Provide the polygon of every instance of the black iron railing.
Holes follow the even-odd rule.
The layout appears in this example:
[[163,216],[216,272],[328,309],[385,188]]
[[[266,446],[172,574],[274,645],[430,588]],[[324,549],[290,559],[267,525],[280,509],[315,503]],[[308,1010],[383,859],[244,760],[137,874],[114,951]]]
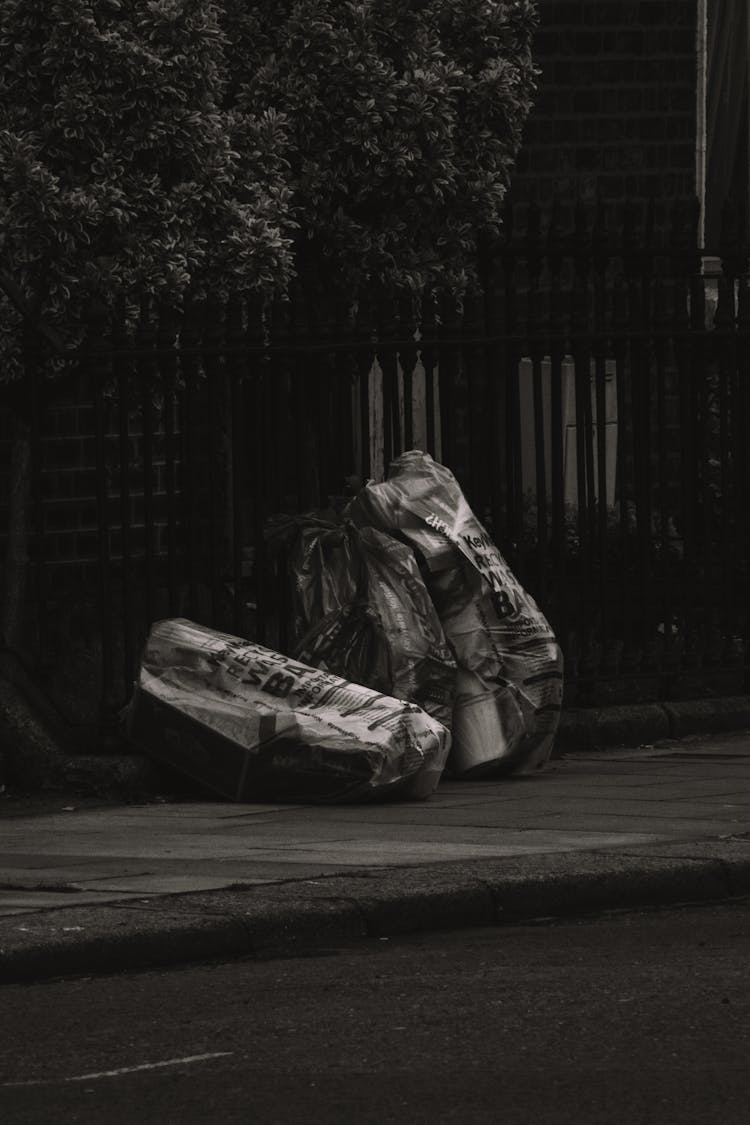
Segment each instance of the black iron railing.
[[639,226],[628,214],[612,231],[602,207],[591,216],[578,207],[564,231],[557,211],[543,217],[533,209],[483,254],[480,285],[462,301],[430,293],[417,308],[409,296],[362,294],[354,312],[346,295],[326,292],[309,279],[272,308],[248,300],[196,304],[179,318],[144,301],[139,324],[102,323],[71,362],[68,383],[44,381],[39,352],[31,413],[35,483],[32,555],[37,581],[30,588],[27,634],[30,648],[62,703],[88,716],[94,698],[109,715],[127,700],[145,631],[156,617],[180,614],[284,648],[285,581],[263,538],[267,519],[278,513],[341,506],[365,479],[380,476],[403,448],[424,448],[454,470],[475,510],[553,623],[566,654],[568,701],[593,702],[606,698],[665,698],[747,688],[750,569],[750,279],[742,241],[724,247],[718,276],[706,273],[695,237],[695,212],[676,208],[667,234],[656,240],[648,214]]

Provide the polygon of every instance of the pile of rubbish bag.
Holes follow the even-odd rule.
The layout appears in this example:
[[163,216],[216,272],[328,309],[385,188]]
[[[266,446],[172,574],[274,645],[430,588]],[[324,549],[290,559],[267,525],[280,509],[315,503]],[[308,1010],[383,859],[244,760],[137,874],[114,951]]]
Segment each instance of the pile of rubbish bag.
[[469,506],[452,472],[416,449],[393,460],[384,483],[366,483],[339,517],[314,514],[276,518],[269,528],[269,542],[284,546],[292,582],[292,647],[289,656],[178,618],[155,623],[146,643],[135,693],[126,715],[129,737],[155,757],[232,800],[357,801],[391,798],[423,799],[432,795],[444,771],[463,779],[532,773],[544,767],[551,752],[562,706],[563,658],[549,623],[515,576]]

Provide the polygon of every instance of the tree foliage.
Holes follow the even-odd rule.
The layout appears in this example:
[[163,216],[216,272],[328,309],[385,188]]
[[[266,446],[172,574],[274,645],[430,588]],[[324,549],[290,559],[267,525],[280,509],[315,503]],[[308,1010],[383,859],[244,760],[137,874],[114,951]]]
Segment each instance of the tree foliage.
[[[0,271],[10,276],[23,303],[67,335],[84,321],[92,300],[114,303],[151,293],[177,300],[187,288],[271,292],[284,288],[295,267],[313,260],[351,287],[371,278],[418,288],[429,280],[461,288],[471,272],[479,232],[498,229],[514,156],[535,85],[530,43],[536,12],[530,0],[110,0],[0,0]],[[0,318],[6,333],[18,333],[10,303],[5,299]]]
[[[176,297],[190,285],[271,290],[284,285],[291,269],[289,192],[286,185],[285,129],[272,107],[250,114],[226,104],[227,66],[217,5],[203,0],[0,0],[0,269],[10,274],[23,302],[66,333],[84,322],[92,299],[109,303],[149,294]],[[16,328],[6,301],[5,330]]]
[[530,48],[537,13],[531,0],[278,0],[224,0],[221,20],[228,33],[229,99],[245,112],[257,113],[260,106],[271,106],[289,122],[289,178],[294,216],[299,224],[296,253],[327,264],[351,283],[370,276],[418,287],[428,280],[462,288],[473,269],[478,232],[498,230],[514,158],[534,91],[535,73]]

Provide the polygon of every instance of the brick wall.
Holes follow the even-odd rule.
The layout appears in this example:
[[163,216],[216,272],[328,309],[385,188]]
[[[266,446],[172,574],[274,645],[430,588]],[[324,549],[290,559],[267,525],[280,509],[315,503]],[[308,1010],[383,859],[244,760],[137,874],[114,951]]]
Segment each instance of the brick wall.
[[[155,556],[165,555],[167,532],[167,469],[164,429],[161,418],[155,418],[148,464],[144,455],[143,419],[137,412],[128,418],[125,438],[128,461],[127,473],[121,473],[120,456],[122,438],[118,411],[109,403],[103,409],[103,493],[98,475],[95,405],[83,384],[75,397],[52,403],[40,414],[38,443],[34,443],[33,459],[36,471],[31,487],[35,501],[32,525],[34,537],[41,535],[41,544],[50,587],[59,591],[94,583],[101,550],[114,560],[122,557],[122,529],[124,521],[129,528],[131,550],[137,554],[143,552],[145,543],[144,508],[147,488],[150,492],[152,524],[151,549]],[[0,536],[0,549],[7,516],[7,487],[11,454],[10,414],[0,411],[0,487]],[[103,501],[105,529],[102,533],[100,505]],[[121,501],[124,485],[126,510]]]
[[518,200],[543,202],[555,196],[592,200],[597,194],[609,201],[687,198],[695,193],[696,93],[696,0],[539,0],[540,24],[534,43],[535,62],[542,70],[536,104],[528,121],[513,187]]
[[[75,577],[73,571],[81,571],[80,562],[97,562],[101,546],[105,547],[109,557],[114,560],[122,557],[122,531],[123,515],[119,487],[114,478],[119,478],[119,435],[110,429],[106,436],[105,444],[109,457],[106,473],[107,500],[105,510],[108,527],[103,544],[100,530],[95,463],[95,440],[89,436],[60,438],[42,443],[43,468],[41,478],[43,505],[42,532],[44,536],[44,551],[48,566],[55,570],[55,582]],[[130,441],[133,464],[129,474],[131,492],[126,502],[131,551],[141,554],[146,540],[143,506],[143,482],[136,479],[142,460],[140,435],[131,434]],[[154,464],[152,473],[154,497],[157,507],[157,518],[153,531],[153,548],[156,555],[165,553],[164,464]]]
[[[99,416],[90,388],[82,381],[70,396],[52,401],[39,413],[38,432],[32,439],[32,496],[25,622],[18,642],[26,658],[34,661],[45,692],[68,719],[83,724],[95,722],[101,705],[111,698],[124,701],[147,615],[164,616],[172,609],[165,593],[168,567],[168,476],[173,474],[176,506],[180,488],[179,433],[172,442],[175,458],[170,469],[162,412],[154,406],[149,437],[145,437],[142,410],[130,412],[124,424],[114,403],[106,400]],[[0,486],[9,479],[12,439],[9,413],[0,408]],[[0,493],[0,582],[4,571],[8,510],[7,487]],[[129,557],[127,568],[123,556],[123,530],[128,537]],[[120,453],[125,448],[128,465],[123,473]],[[96,438],[97,422],[101,422],[101,441]]]

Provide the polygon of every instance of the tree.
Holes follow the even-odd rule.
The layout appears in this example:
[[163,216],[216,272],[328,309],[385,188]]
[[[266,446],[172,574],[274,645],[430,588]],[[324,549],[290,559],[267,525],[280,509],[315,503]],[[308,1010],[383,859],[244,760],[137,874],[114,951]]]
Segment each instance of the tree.
[[[536,13],[530,0],[254,0],[0,0],[0,239],[6,294],[71,343],[79,336],[92,300],[109,304],[150,293],[176,300],[188,289],[279,291],[287,284],[294,264],[315,259],[347,282],[376,279],[418,287],[430,281],[461,289],[473,271],[478,234],[496,230],[534,87],[530,44]],[[18,314],[5,296],[1,309],[3,378],[18,364]]]
[[460,290],[474,273],[478,235],[498,230],[512,167],[534,90],[535,74],[530,47],[536,16],[532,0],[291,0],[223,0],[221,22],[227,32],[228,101],[248,114],[271,105],[288,122],[288,183],[294,217],[299,225],[295,246],[298,261],[314,260],[348,284],[374,279],[418,288],[429,281]]
[[[226,104],[226,60],[217,4],[189,0],[0,0],[0,239],[3,267],[20,302],[68,339],[84,326],[90,302],[134,301],[145,293],[176,299],[192,284],[270,290],[283,288],[291,268],[289,194],[285,181],[285,126],[273,109],[257,105],[253,115]],[[12,314],[6,302],[2,315],[6,341],[4,375],[9,373]]]
[[[227,103],[225,41],[215,4],[191,0],[0,0],[0,240],[3,295],[0,299],[0,381],[22,376],[29,361],[28,344],[51,342],[72,348],[82,340],[92,306],[124,305],[134,320],[142,295],[178,302],[187,289],[277,291],[285,286],[291,270],[290,237],[292,227],[286,175],[284,123],[273,109],[259,106],[253,115]],[[16,412],[9,536],[1,629],[7,645],[16,643],[20,626],[26,557],[29,474],[28,417]],[[47,340],[35,339],[41,325]]]

